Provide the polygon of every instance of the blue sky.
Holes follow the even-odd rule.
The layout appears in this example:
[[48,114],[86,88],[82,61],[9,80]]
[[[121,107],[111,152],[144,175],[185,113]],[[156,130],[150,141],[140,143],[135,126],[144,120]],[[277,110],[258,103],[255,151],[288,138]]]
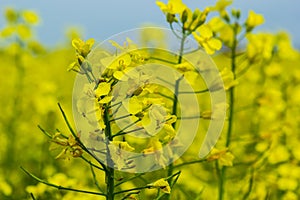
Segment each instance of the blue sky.
[[[82,1],[66,0],[52,0],[46,1],[38,0],[0,0],[0,6],[1,14],[5,7],[11,6],[20,9],[29,9],[36,10],[42,18],[42,22],[37,28],[37,33],[39,40],[48,45],[53,46],[65,41],[65,34],[67,27],[81,27],[85,38],[93,37],[99,41],[103,40],[114,34],[130,29],[140,27],[142,24],[149,23],[161,26],[167,26],[164,16],[157,7],[154,0],[86,0]],[[299,32],[300,28],[297,21],[300,17],[299,11],[300,5],[300,0],[235,0],[232,7],[241,9],[244,17],[246,17],[249,9],[251,9],[259,13],[263,13],[266,20],[265,24],[258,30],[274,32],[284,30],[288,31],[291,35],[295,46],[300,47],[300,36]],[[215,0],[183,0],[184,3],[193,8],[197,7],[203,9],[205,6],[214,4]],[[0,27],[3,27],[3,18],[0,18]]]

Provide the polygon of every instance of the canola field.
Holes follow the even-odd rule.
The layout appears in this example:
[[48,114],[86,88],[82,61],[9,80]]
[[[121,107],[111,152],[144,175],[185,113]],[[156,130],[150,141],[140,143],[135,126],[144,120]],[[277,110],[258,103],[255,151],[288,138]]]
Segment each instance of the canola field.
[[[300,60],[299,51],[293,47],[288,32],[271,33],[254,31],[257,26],[263,26],[264,20],[263,14],[251,10],[247,13],[228,8],[232,2],[227,0],[220,0],[210,7],[192,10],[179,0],[170,0],[166,2],[154,1],[162,12],[162,19],[170,29],[168,33],[176,38],[178,50],[176,55],[156,49],[136,49],[136,44],[128,38],[123,44],[110,40],[114,54],[97,45],[98,41],[91,39],[84,40],[80,34],[71,31],[65,38],[66,43],[51,49],[35,39],[35,28],[39,23],[39,17],[34,11],[8,8],[1,15],[6,23],[0,26],[0,102],[0,199],[101,199],[112,200],[131,199],[144,200],[233,199],[271,199],[296,200],[300,198]],[[199,104],[197,135],[188,149],[179,156],[176,154],[182,146],[184,139],[175,137],[179,128],[184,138],[189,138],[192,130],[181,115],[186,109],[179,104],[180,82],[184,77],[191,86],[191,91],[182,93],[193,93]],[[78,117],[74,116],[73,91],[77,75],[88,83],[83,94],[93,94],[77,104],[79,112],[92,124],[98,128],[88,135],[90,143],[84,142],[83,131],[76,130]],[[149,83],[150,79],[138,66],[150,64],[167,66],[176,72],[173,86],[168,89],[158,84]],[[223,80],[205,83],[202,76],[208,69],[195,67],[189,60],[199,59],[198,50],[186,52],[185,42],[191,39],[201,47],[201,52],[206,52],[206,58],[210,56],[218,70],[211,79]],[[224,125],[214,144],[209,145],[210,153],[201,158],[197,156],[210,123],[224,116]],[[161,48],[167,45],[166,39],[160,31],[149,32],[141,32],[141,44],[154,44]],[[127,81],[131,84],[134,79],[142,80],[136,88],[124,96],[129,108],[117,101],[119,93],[115,93],[118,84]],[[129,152],[135,153],[145,160],[151,156],[156,170],[148,170],[143,166],[138,168],[140,160],[129,156]],[[215,108],[210,96],[221,90],[227,95],[225,101]],[[90,111],[85,105],[89,100],[96,104],[96,121],[91,121],[88,115]],[[99,76],[90,65],[104,66],[105,70]],[[114,116],[114,111],[122,110],[123,105],[129,115]],[[129,133],[145,134],[146,139],[136,139]],[[103,149],[93,144],[97,141],[103,145]],[[119,122],[129,126],[124,128],[117,126]],[[162,148],[166,145],[172,145],[168,150]],[[129,129],[131,121],[136,128]],[[242,20],[241,16],[246,16],[246,20]],[[191,118],[190,125],[195,122]],[[158,128],[158,133],[153,133]]]

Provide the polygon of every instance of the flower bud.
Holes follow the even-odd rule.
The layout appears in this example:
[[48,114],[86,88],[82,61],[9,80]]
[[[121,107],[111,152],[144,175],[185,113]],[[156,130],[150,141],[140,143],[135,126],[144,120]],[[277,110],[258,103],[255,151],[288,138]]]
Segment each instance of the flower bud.
[[181,19],[182,24],[183,24],[187,21],[188,17],[188,13],[186,9],[182,12]]
[[198,9],[195,9],[194,13],[193,11],[192,19],[193,21],[196,20],[201,13],[202,12]]
[[168,13],[167,12],[166,19],[168,23],[171,23],[178,21],[177,20],[174,14]]
[[224,10],[221,14],[222,19],[223,19],[228,23],[230,23],[230,18],[227,12],[225,11]]

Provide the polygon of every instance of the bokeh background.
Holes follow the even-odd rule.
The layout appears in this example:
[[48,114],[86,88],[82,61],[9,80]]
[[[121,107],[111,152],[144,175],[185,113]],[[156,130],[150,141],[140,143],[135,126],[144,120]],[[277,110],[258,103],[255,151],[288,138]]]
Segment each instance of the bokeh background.
[[[32,9],[38,12],[42,20],[40,25],[37,29],[37,36],[41,41],[50,46],[57,45],[64,41],[66,27],[76,27],[81,30],[85,38],[93,37],[100,41],[104,40],[114,34],[130,29],[135,28],[148,23],[161,26],[166,26],[166,24],[162,19],[163,15],[157,7],[154,0],[147,0],[143,1],[137,0],[124,1],[118,0],[107,1],[87,0],[83,2],[75,2],[71,0],[53,0],[48,2],[31,0],[22,1],[18,0],[1,0],[0,5],[1,10],[8,6],[12,6],[18,9]],[[259,0],[235,0],[232,7],[241,9],[243,18],[247,18],[247,13],[249,9],[253,9],[258,13],[263,13],[265,18],[265,24],[257,30],[271,31],[273,32],[281,30],[285,30],[289,32],[293,39],[293,43],[300,48],[300,42],[299,27],[296,22],[300,18],[300,14],[299,10],[300,4],[299,0],[267,0],[263,1]],[[212,5],[216,2],[215,0],[203,1],[186,0],[186,5],[193,9],[197,7],[201,9],[208,5]],[[0,18],[0,24],[3,24],[3,18]]]
[[[57,105],[59,101],[72,122],[72,91],[75,74],[67,71],[69,64],[75,60],[75,52],[71,45],[71,40],[78,36],[84,39],[95,38],[98,43],[116,33],[146,25],[151,25],[166,27],[165,17],[156,5],[154,0],[116,0],[106,1],[88,0],[84,1],[60,0],[43,1],[29,0],[0,0],[0,34],[8,25],[4,15],[7,8],[12,8],[19,16],[23,11],[32,10],[39,14],[39,24],[27,24],[31,33],[21,31],[18,36],[8,37],[1,35],[0,40],[0,199],[32,199],[28,194],[33,193],[39,199],[97,199],[92,196],[74,194],[55,190],[35,181],[20,170],[20,166],[49,181],[61,185],[85,189],[95,189],[93,178],[88,166],[80,160],[60,160],[54,159],[62,149],[57,149],[39,129],[37,124],[50,133],[61,132],[68,133],[67,129]],[[300,86],[299,53],[290,49],[288,36],[282,33],[281,38],[288,51],[282,50],[282,55],[268,63],[255,65],[242,80],[237,95],[240,111],[237,118],[233,145],[231,149],[235,156],[234,167],[229,169],[228,194],[238,199],[246,193],[252,180],[254,182],[250,199],[299,199],[300,189],[300,156],[298,148],[300,144],[299,132],[300,122]],[[298,24],[300,0],[236,0],[231,7],[241,9],[243,22],[247,17],[249,9],[264,15],[265,23],[254,31],[270,32],[285,31],[291,38],[291,42],[296,49],[300,49],[300,28]],[[202,195],[203,199],[215,199],[217,191],[216,163],[206,163],[192,167],[188,166],[182,173],[175,195],[182,199],[191,199]],[[185,0],[186,4],[193,9],[197,7],[201,9],[208,5],[212,5],[217,1],[197,0],[199,1]],[[228,53],[223,52],[214,59],[220,69],[229,64]],[[274,38],[270,35],[264,35],[254,39],[253,45],[263,49],[264,45],[263,39]],[[124,189],[146,183],[140,180],[140,182],[130,182]],[[151,180],[159,178],[161,174],[151,175],[145,178]],[[100,186],[104,187],[103,176],[99,175]],[[197,146],[193,151],[199,151]],[[153,195],[154,191],[148,194]]]

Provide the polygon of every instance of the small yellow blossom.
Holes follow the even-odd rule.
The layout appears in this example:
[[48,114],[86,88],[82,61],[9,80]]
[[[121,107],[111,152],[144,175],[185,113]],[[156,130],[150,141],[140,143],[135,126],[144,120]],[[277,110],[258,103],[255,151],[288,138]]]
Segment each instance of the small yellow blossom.
[[38,183],[37,185],[31,185],[27,186],[25,190],[26,190],[26,192],[34,194],[37,198],[38,197],[44,194],[47,189],[47,185],[46,185],[42,183]]
[[91,49],[95,42],[94,39],[89,39],[85,42],[78,38],[79,39],[73,39],[72,41],[72,45],[76,50],[77,53],[85,58],[89,53],[91,50]]
[[167,4],[164,3],[160,1],[156,1],[156,3],[159,7],[161,11],[162,10],[166,15],[166,13],[173,14],[180,14],[188,7],[181,1],[183,0],[169,0]]
[[233,166],[233,161],[234,157],[232,153],[230,153],[227,149],[221,150],[219,150],[215,148],[211,151],[211,155],[206,159],[209,161],[218,160],[220,165],[225,166]]
[[295,193],[291,191],[287,191],[289,192],[285,193],[282,199],[285,200],[298,200],[299,198],[298,199],[299,196]]
[[212,113],[212,111],[210,110],[205,110],[207,111],[202,111],[200,115],[202,117],[200,118],[207,119],[211,119]]
[[123,150],[128,151],[133,151],[136,149],[134,148],[127,143],[128,142],[118,141],[112,141],[112,145],[113,144]]
[[8,26],[4,28],[3,28],[0,33],[0,36],[4,38],[6,38],[12,36],[15,32],[16,28],[13,26]]
[[98,86],[96,90],[95,91],[95,95],[98,97],[104,96],[108,95],[111,90],[111,84],[106,82],[101,82]]
[[135,150],[135,149],[126,142],[120,141],[112,141],[109,145],[110,155],[114,163],[118,170],[120,170],[125,167],[130,167],[129,165],[130,161],[128,158],[130,154],[128,153]]
[[138,98],[139,97],[134,96],[130,98],[129,103],[129,113],[134,115],[142,111],[143,107],[142,104]]
[[157,139],[152,137],[149,143],[149,147],[148,148],[143,150],[142,153],[146,156],[150,154],[154,154],[155,155],[155,159],[156,163],[157,163],[164,168],[166,167],[167,160],[164,156],[162,151],[163,147],[162,143]]
[[39,18],[37,14],[33,11],[27,10],[22,12],[22,16],[25,22],[29,23],[27,24],[32,24],[34,25],[38,23],[39,22]]
[[37,41],[32,40],[28,42],[28,47],[32,52],[37,54],[40,53],[44,53],[45,51],[45,49],[43,45]]
[[196,30],[193,34],[194,37],[198,42],[205,50],[208,54],[214,54],[216,50],[220,50],[222,46],[222,42],[220,40],[213,37],[213,33],[211,29],[207,25],[203,25],[196,29]]
[[248,17],[245,23],[246,27],[247,27],[247,31],[251,31],[254,27],[258,26],[264,23],[264,19],[263,15],[255,13],[254,11],[250,10],[249,13]]
[[296,189],[298,186],[298,180],[291,177],[283,177],[279,178],[277,182],[278,186],[279,189],[282,190],[288,190],[292,191]]
[[162,192],[169,194],[171,193],[171,189],[169,185],[169,183],[164,179],[162,178],[150,184],[149,185],[153,187],[161,189]]
[[200,11],[199,9],[195,9],[193,13],[189,8],[186,8],[182,14],[181,16],[181,20],[185,29],[190,31],[193,32],[205,22],[208,14],[210,11],[210,9],[208,8],[204,9],[206,10]]
[[224,68],[221,72],[221,76],[224,83],[224,89],[227,90],[228,90],[233,87],[237,85],[238,83],[238,81],[234,79],[234,75],[232,71],[228,68]]
[[231,0],[218,0],[216,3],[216,5],[211,7],[212,12],[213,11],[217,11],[221,12],[225,10],[226,8],[227,7],[232,4],[233,1]]
[[16,30],[21,39],[25,39],[23,40],[30,38],[32,35],[31,30],[27,25],[23,24],[19,24],[16,28]]
[[250,60],[257,60],[262,59],[267,60],[271,58],[273,54],[273,51],[275,47],[276,43],[276,37],[274,37],[274,35],[266,33],[259,33],[255,34],[247,34],[247,36],[246,37],[249,42],[247,46],[247,55]]
[[100,100],[99,103],[102,104],[106,104],[112,101],[113,97],[114,96],[106,96]]
[[3,193],[4,195],[9,196],[11,195],[13,191],[11,185],[9,184],[4,180],[1,180],[0,178],[0,194]]
[[16,23],[18,19],[18,14],[15,10],[11,8],[7,8],[5,11],[5,16],[6,20],[10,23]]
[[272,149],[268,158],[268,161],[272,164],[274,164],[286,161],[290,158],[290,154],[288,150],[284,145],[280,144],[277,145]]
[[227,18],[228,16],[226,9],[229,5],[231,5],[233,1],[231,0],[220,0],[218,1],[217,1],[216,5],[211,7],[212,12],[213,11],[217,11],[219,12],[221,17],[223,18]]
[[69,66],[68,65],[67,71],[73,71],[71,70],[75,71],[79,71],[80,69],[80,67],[77,61],[72,62]]
[[233,87],[237,85],[238,83],[238,81],[234,79],[234,75],[232,71],[228,68],[225,67],[220,73],[221,78],[220,80],[220,77],[217,77],[213,83],[211,85],[209,89],[211,90],[209,91],[215,91],[225,88],[223,89],[228,90]]
[[[83,151],[80,145],[76,139],[71,135],[70,136],[66,138],[67,137],[62,136],[62,134],[58,132],[59,133],[54,134],[53,137],[52,142],[60,147],[64,147],[63,148],[60,153],[56,156],[56,159],[66,159],[70,160],[70,157],[80,157],[83,153]],[[51,149],[57,149],[55,148],[51,147],[53,148]]]

